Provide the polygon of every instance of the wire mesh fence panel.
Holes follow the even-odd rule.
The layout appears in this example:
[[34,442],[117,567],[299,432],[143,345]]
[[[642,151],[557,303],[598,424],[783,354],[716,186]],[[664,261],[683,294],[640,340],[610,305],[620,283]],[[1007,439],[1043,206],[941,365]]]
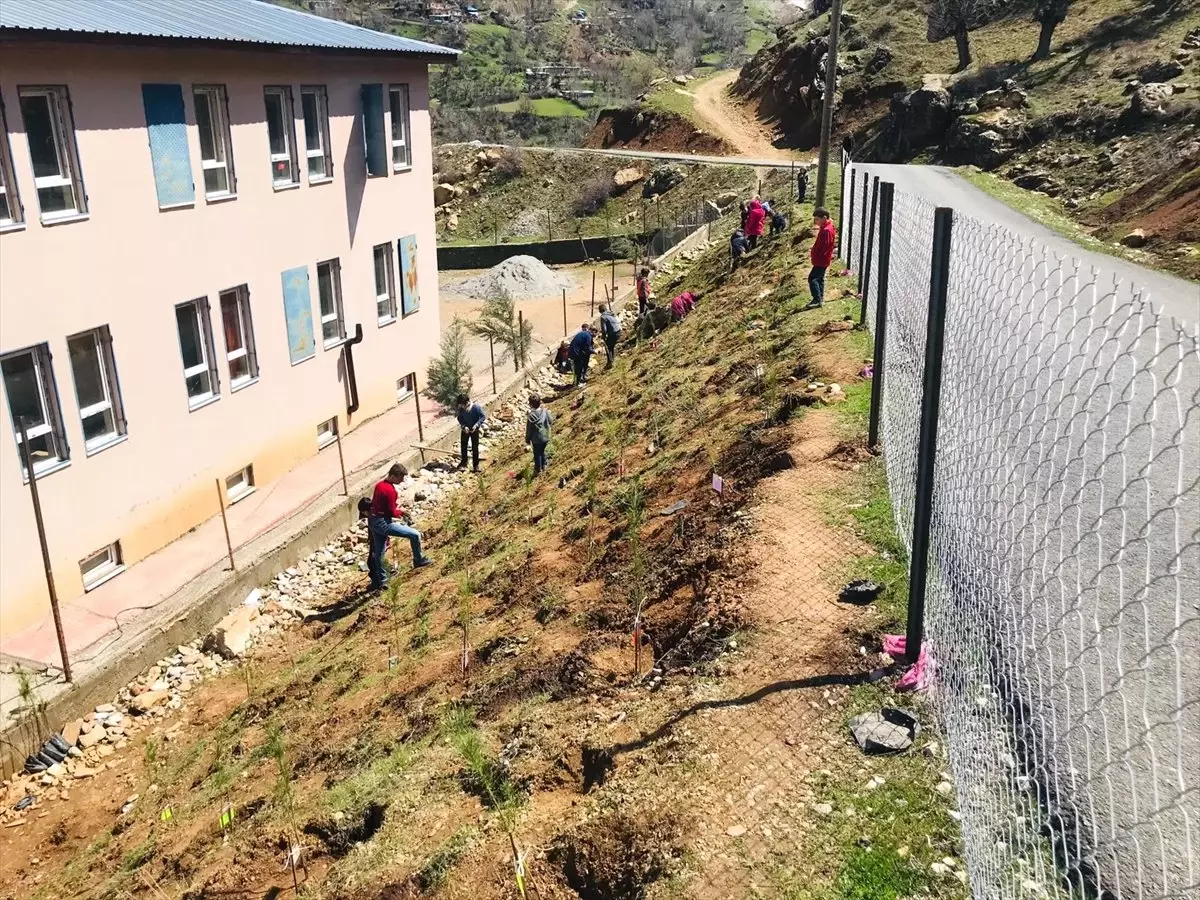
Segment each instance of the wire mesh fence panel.
[[[956,215],[953,228],[926,611],[926,645],[935,677],[933,694],[947,737],[974,897],[1009,898],[1066,894],[1079,897],[1178,898],[1200,896],[1200,613],[1200,340],[1195,327],[1158,316],[1138,290],[1003,228]],[[891,256],[883,423],[884,457],[901,537],[910,542],[934,207],[924,200],[896,192]],[[878,295],[874,276],[866,305],[872,315]]]
[[933,240],[934,205],[922,198],[896,191],[893,215],[891,271],[889,282],[889,308],[885,353],[887,361],[883,401],[885,413],[882,424],[884,452],[888,480],[899,534],[907,546],[911,540],[915,490],[916,455],[925,345],[926,313],[929,301],[930,262]]

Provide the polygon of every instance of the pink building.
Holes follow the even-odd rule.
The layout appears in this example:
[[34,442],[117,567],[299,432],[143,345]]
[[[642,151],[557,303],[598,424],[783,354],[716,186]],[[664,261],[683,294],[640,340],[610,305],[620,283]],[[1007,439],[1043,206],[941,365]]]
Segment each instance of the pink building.
[[67,601],[102,583],[214,515],[214,477],[234,504],[405,396],[412,372],[423,372],[439,336],[427,64],[454,61],[454,51],[251,0],[1,0],[0,10],[0,364],[4,413],[0,439],[0,633],[9,634],[46,615],[46,587],[18,429],[23,419],[43,507],[58,592]]

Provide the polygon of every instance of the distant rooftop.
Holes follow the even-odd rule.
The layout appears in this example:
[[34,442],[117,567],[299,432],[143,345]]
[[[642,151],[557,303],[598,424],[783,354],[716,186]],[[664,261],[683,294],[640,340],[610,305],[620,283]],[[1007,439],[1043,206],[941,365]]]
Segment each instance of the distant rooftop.
[[257,0],[0,0],[0,39],[19,37],[82,40],[98,36],[128,38],[131,44],[141,40],[162,41],[211,42],[217,44],[364,52],[428,58],[437,61],[453,61],[459,51],[437,45],[381,32]]

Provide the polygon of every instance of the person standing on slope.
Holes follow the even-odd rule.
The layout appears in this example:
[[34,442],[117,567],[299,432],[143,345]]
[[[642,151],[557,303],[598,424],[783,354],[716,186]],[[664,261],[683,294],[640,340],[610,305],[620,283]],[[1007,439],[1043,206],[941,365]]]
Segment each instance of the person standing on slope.
[[836,238],[835,228],[828,211],[823,207],[817,207],[814,212],[814,224],[817,230],[815,239],[810,252],[810,260],[812,267],[808,279],[810,291],[812,298],[806,309],[820,308],[823,304],[824,292],[824,282],[826,271],[833,261]]
[[391,466],[385,478],[377,483],[368,510],[369,551],[368,562],[371,590],[379,590],[385,586],[387,579],[384,557],[390,536],[403,537],[410,541],[414,568],[421,568],[431,563],[422,550],[420,533],[407,524],[408,518],[406,513],[398,507],[398,494],[395,485],[402,483],[408,474],[406,468],[398,463]]
[[611,368],[615,357],[615,349],[621,335],[622,327],[620,320],[606,305],[600,305],[600,320],[607,361],[606,368]]
[[526,440],[532,450],[535,476],[546,469],[546,449],[551,436],[552,418],[548,410],[543,407],[541,397],[535,394],[530,397],[530,408],[527,415]]
[[757,195],[750,202],[747,209],[745,232],[750,249],[756,249],[758,240],[762,236],[766,214],[760,199]]
[[572,339],[569,346],[570,356],[574,371],[574,378],[576,386],[586,383],[588,367],[591,355],[594,351],[594,344],[592,334],[587,323],[583,323],[579,332]]

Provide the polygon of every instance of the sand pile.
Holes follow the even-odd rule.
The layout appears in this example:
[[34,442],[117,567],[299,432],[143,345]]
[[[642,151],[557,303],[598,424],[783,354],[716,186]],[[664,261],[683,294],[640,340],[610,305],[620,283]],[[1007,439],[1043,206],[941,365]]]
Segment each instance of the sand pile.
[[459,282],[453,286],[454,292],[475,299],[484,299],[497,291],[504,291],[515,300],[556,297],[563,289],[572,289],[577,284],[571,276],[553,271],[538,259],[525,255],[511,257],[494,266],[487,272]]

